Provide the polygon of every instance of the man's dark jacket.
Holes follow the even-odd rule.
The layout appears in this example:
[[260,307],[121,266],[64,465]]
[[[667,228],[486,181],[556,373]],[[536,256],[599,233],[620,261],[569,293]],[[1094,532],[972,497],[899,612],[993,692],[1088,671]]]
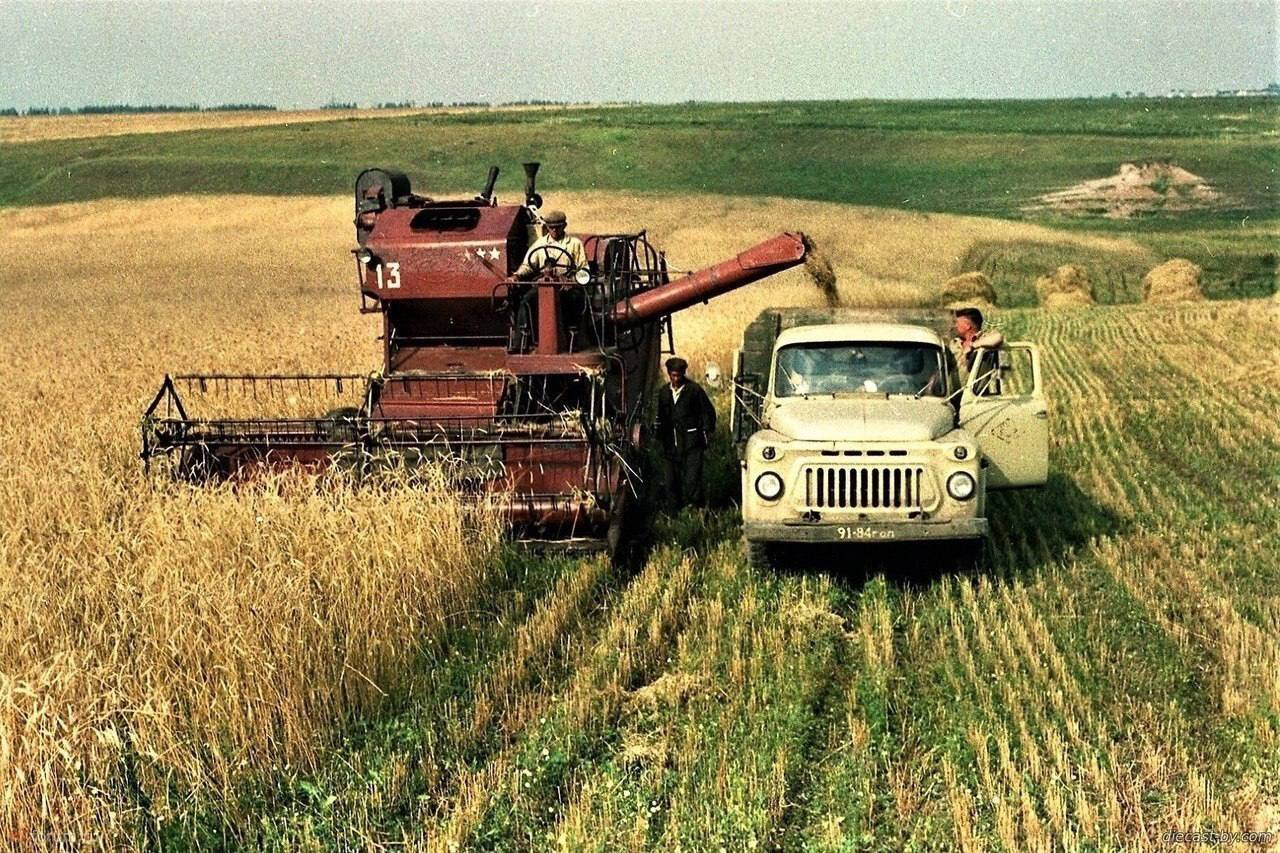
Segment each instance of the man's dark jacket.
[[690,450],[701,450],[706,448],[715,430],[716,414],[714,407],[704,390],[696,383],[686,379],[678,400],[674,400],[671,385],[665,384],[658,393],[656,428],[665,454],[669,457],[679,456]]

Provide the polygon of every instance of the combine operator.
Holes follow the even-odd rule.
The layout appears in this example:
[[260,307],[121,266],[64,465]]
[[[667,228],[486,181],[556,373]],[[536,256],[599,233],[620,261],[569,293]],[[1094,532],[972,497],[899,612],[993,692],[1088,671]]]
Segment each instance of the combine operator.
[[[530,281],[540,277],[546,280],[572,280],[577,270],[587,268],[588,262],[583,244],[579,238],[566,235],[567,217],[562,211],[551,210],[542,215],[543,235],[533,242],[512,277],[519,281]],[[537,300],[537,287],[529,286],[515,298],[516,310],[513,327],[512,351],[529,352],[535,339]],[[573,291],[562,295],[563,313],[572,327],[586,306],[586,302],[580,293]]]
[[585,250],[580,238],[566,235],[567,219],[565,213],[552,209],[542,216],[544,232],[528,249],[521,264],[514,274],[514,278],[525,281],[535,279],[540,273],[551,273],[560,277],[571,278],[576,270],[588,266]]

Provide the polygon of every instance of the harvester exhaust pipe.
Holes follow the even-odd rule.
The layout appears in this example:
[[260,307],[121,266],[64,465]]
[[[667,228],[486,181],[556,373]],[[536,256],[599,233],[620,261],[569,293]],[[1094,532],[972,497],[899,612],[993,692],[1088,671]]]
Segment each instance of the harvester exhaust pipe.
[[522,164],[526,176],[525,189],[525,204],[532,207],[540,207],[542,203],[542,197],[536,193],[536,176],[540,166],[540,162],[527,162]]
[[492,202],[493,192],[500,170],[498,166],[494,165],[489,167],[487,179],[482,192],[477,196],[477,200],[487,202]]
[[673,313],[800,264],[804,261],[810,244],[804,234],[785,232],[758,244],[735,257],[616,303],[610,313],[611,321],[621,326],[628,326]]

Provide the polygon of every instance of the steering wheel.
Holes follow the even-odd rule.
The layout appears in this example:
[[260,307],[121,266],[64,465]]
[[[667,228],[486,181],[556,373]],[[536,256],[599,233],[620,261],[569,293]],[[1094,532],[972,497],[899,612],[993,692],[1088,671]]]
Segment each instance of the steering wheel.
[[[562,247],[553,245],[538,246],[533,252],[544,252],[542,262],[537,268],[539,276],[554,275],[558,278],[571,278],[577,267],[572,253]],[[568,272],[560,273],[562,266]]]

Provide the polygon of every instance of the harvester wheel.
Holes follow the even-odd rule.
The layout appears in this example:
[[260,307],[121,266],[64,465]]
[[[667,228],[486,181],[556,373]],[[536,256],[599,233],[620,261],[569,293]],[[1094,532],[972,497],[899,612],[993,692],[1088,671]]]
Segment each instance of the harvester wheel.
[[617,564],[623,555],[623,550],[626,543],[627,521],[632,512],[631,503],[625,487],[620,492],[611,508],[611,512],[606,533],[606,549],[612,563]]
[[323,418],[326,438],[331,441],[349,443],[353,442],[356,437],[356,423],[361,411],[356,407],[341,407],[328,411]]
[[207,445],[198,444],[189,447],[183,451],[175,474],[176,478],[195,484],[206,484],[223,478],[227,473],[222,459]]

